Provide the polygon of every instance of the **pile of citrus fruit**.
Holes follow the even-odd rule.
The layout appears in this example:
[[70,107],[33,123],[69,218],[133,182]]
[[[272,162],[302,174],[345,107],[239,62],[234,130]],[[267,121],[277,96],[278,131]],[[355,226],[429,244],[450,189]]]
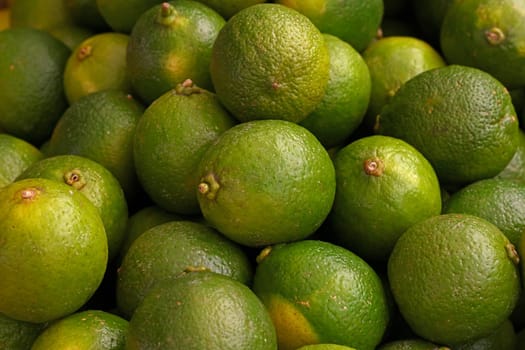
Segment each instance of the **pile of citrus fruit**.
[[0,0],[0,350],[131,350],[193,350],[524,350],[525,342],[525,128],[525,0]]

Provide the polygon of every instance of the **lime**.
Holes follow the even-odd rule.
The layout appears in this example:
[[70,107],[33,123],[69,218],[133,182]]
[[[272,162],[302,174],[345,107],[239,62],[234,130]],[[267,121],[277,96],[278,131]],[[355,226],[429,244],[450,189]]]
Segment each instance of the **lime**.
[[44,158],[44,154],[37,148],[28,142],[9,134],[0,133],[0,188],[14,181],[19,174],[20,174],[32,164]]
[[131,318],[126,346],[127,350],[152,349],[166,350],[175,349],[195,350],[210,349],[233,350],[277,350],[275,330],[271,320],[264,306],[254,293],[245,285],[226,276],[210,272],[191,272],[181,277],[163,282],[155,286],[146,296]]
[[334,163],[336,174],[336,193],[330,217],[330,222],[336,242],[348,248],[366,260],[386,261],[396,242],[406,229],[418,222],[441,213],[441,190],[436,173],[426,158],[412,146],[402,140],[382,135],[375,135],[358,139],[338,151],[335,156]]
[[74,313],[52,323],[37,337],[30,350],[80,349],[115,350],[124,348],[128,326],[128,321],[114,314],[100,310],[87,310]]
[[129,36],[124,34],[112,32],[107,32],[90,36],[78,44],[69,57],[64,70],[64,91],[70,104],[76,101],[81,97],[91,93],[107,89],[115,89],[127,92],[131,92],[131,86],[126,73],[126,53],[129,40]]
[[161,280],[176,278],[188,271],[197,270],[205,270],[229,276],[233,279],[245,284],[250,284],[252,277],[252,266],[245,253],[239,246],[225,238],[212,228],[200,223],[180,220],[182,221],[172,221],[152,227],[137,237],[127,252],[118,270],[118,276],[116,288],[118,309],[127,317],[131,317],[137,306],[139,306],[150,289]]
[[324,38],[329,52],[330,60],[330,75],[323,99],[313,112],[304,119],[300,124],[312,132],[326,148],[342,145],[358,127],[367,111],[371,90],[370,74],[367,66],[362,57],[351,45],[332,35],[324,34]]
[[0,285],[0,312],[13,319],[30,322],[40,323],[58,319],[76,311],[90,298],[101,282],[106,269],[108,249],[104,227],[97,208],[81,193],[62,183],[45,179],[26,179],[14,182],[0,189],[0,261],[0,274],[2,278]]
[[413,225],[399,238],[388,261],[388,276],[393,296],[404,318],[416,334],[432,342],[449,345],[453,345],[477,339],[488,335],[493,332],[508,318],[516,304],[520,291],[520,281],[517,266],[519,259],[514,247],[503,233],[493,224],[482,218],[467,214],[444,214],[429,218]]
[[350,251],[330,243],[314,240],[304,240],[295,242],[276,245],[262,250],[257,259],[259,263],[255,271],[253,289],[268,309],[276,329],[280,350],[294,350],[305,345],[321,343],[333,343],[365,350],[372,350],[379,344],[385,331],[389,317],[388,308],[383,285],[377,274],[366,262]]
[[200,211],[195,189],[199,182],[199,178],[195,176],[197,166],[203,154],[209,145],[221,134],[236,124],[236,120],[224,109],[214,94],[195,85],[192,81],[188,79],[174,89],[164,94],[147,108],[137,124],[134,140],[134,164],[139,179],[142,186],[151,199],[158,205],[168,211],[181,214],[198,214]]
[[108,256],[110,260],[119,252],[121,244],[124,238],[128,216],[128,209],[123,190],[118,181],[110,171],[98,163],[88,158],[75,155],[57,155],[40,160],[34,163],[18,176],[17,180],[28,178],[44,178],[66,184],[78,190],[92,202],[98,210],[104,226],[108,242]]
[[450,64],[459,64],[478,68],[492,75],[508,88],[525,87],[525,53],[522,48],[525,42],[525,0],[464,0],[462,1],[452,1],[443,20],[440,36],[440,46],[444,56]]
[[127,51],[127,71],[134,91],[147,105],[188,78],[201,87],[213,91],[209,68],[213,44],[219,32],[225,23],[225,19],[209,7],[196,1],[186,0],[178,0],[157,5],[152,7],[139,17],[131,33]]
[[405,36],[391,36],[380,39],[369,45],[363,53],[363,58],[367,65],[371,78],[371,95],[366,117],[366,123],[367,127],[372,128],[375,122],[375,118],[380,112],[383,106],[390,101],[400,87],[407,81],[416,75],[424,71],[445,66],[445,62],[441,56],[431,45],[424,41],[415,37]]
[[23,139],[37,146],[48,138],[56,122],[67,107],[67,102],[64,95],[63,80],[63,71],[70,52],[67,46],[47,32],[31,28],[12,28],[0,31],[0,128],[12,135]]
[[200,180],[197,191],[199,204],[204,218],[222,233],[232,240],[247,246],[259,246],[302,239],[313,233],[323,222],[330,211],[335,193],[335,173],[333,164],[328,153],[312,133],[303,127],[292,122],[280,120],[257,120],[239,124],[225,131],[210,145],[201,158],[196,174]]
[[34,341],[39,334],[45,328],[46,324],[21,321],[10,318],[0,313],[0,345],[3,350],[11,350],[30,349]]
[[399,138],[411,144],[429,160],[443,184],[464,184],[497,175],[510,161],[517,149],[518,141],[518,121],[509,93],[501,83],[489,74],[478,69],[455,64],[424,71],[406,82],[383,108],[377,119],[375,127],[378,133]]
[[510,180],[504,179],[491,178],[477,181],[466,186],[457,191],[450,196],[445,203],[443,210],[444,213],[461,213],[474,215],[483,218],[497,226],[507,237],[513,245],[518,246],[522,235],[525,230],[525,184],[521,184]]
[[298,123],[314,110],[323,98],[329,77],[330,63],[329,54],[322,34],[307,17],[288,7],[278,4],[264,3],[248,7],[240,11],[224,25],[213,45],[210,69],[213,85],[219,99],[232,114],[242,122],[257,119],[282,119]]
[[51,155],[73,154],[89,158],[97,162],[109,170],[119,181],[128,200],[136,198],[140,187],[135,171],[133,156],[133,141],[136,125],[144,110],[144,106],[124,91],[110,89],[100,91],[84,96],[74,103],[70,105],[60,118],[55,127],[50,138],[47,153]]
[[318,27],[321,32],[334,35],[347,42],[359,52],[363,51],[374,38],[380,25],[384,12],[384,4],[382,0],[370,0],[366,1],[352,0],[312,0],[308,1],[294,0],[276,0],[276,2],[290,7],[305,15]]

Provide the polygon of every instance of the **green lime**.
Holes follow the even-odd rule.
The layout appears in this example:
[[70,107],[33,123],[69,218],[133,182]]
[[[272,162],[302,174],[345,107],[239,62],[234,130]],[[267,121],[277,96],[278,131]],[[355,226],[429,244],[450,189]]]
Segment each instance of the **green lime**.
[[388,275],[392,293],[402,315],[415,333],[427,340],[441,344],[452,345],[478,339],[492,333],[509,317],[517,302],[520,291],[520,280],[517,266],[519,258],[515,248],[501,231],[493,224],[482,218],[467,214],[444,214],[429,218],[413,225],[399,238],[388,261]]
[[37,337],[30,350],[82,349],[113,350],[124,349],[128,326],[128,321],[114,314],[101,310],[87,310],[74,313],[52,323]]
[[161,350],[176,349],[195,350],[210,349],[233,350],[277,350],[275,329],[264,306],[251,289],[230,277],[210,272],[192,272],[178,278],[165,281],[156,285],[146,296],[131,318],[126,346],[127,350],[157,349]]
[[98,163],[88,158],[75,155],[59,155],[45,158],[34,163],[18,176],[17,180],[29,178],[44,178],[66,184],[78,190],[92,202],[98,210],[104,226],[108,242],[108,256],[111,261],[118,253],[124,237],[128,216],[128,208],[125,196],[119,182],[110,171]]
[[370,74],[367,66],[362,57],[351,45],[332,35],[323,34],[329,52],[330,60],[330,75],[323,99],[313,112],[306,117],[300,124],[312,132],[326,148],[342,145],[357,128],[361,122],[367,110],[370,98],[371,88]]
[[520,88],[525,86],[525,52],[523,48],[525,41],[525,1],[521,0],[464,0],[460,1],[451,1],[450,5],[443,20],[440,35],[440,46],[444,56],[449,64],[459,64],[478,68],[488,73],[497,79],[508,88]]
[[313,240],[303,240],[295,242],[276,245],[262,250],[257,259],[258,263],[254,277],[253,289],[265,305],[269,312],[275,326],[280,350],[294,350],[305,345],[321,343],[331,343],[343,345],[363,350],[373,350],[380,342],[387,326],[389,315],[384,287],[378,275],[366,262],[350,251],[330,243]]
[[199,178],[195,176],[198,164],[203,154],[210,144],[221,134],[236,124],[236,120],[223,107],[214,94],[195,85],[192,81],[188,79],[174,89],[164,94],[148,107],[139,121],[135,132],[133,152],[135,168],[139,179],[142,186],[151,199],[158,205],[168,211],[181,214],[199,214],[200,210],[195,189],[199,182]]
[[436,173],[426,158],[416,149],[402,140],[382,135],[375,135],[356,140],[338,151],[335,156],[334,163],[336,174],[336,193],[330,217],[330,222],[335,240],[368,261],[386,261],[396,242],[406,229],[418,222],[441,213],[441,190]]
[[443,213],[461,213],[474,215],[483,218],[497,226],[507,237],[513,245],[518,246],[522,236],[525,231],[525,184],[518,183],[514,181],[503,179],[492,178],[477,181],[466,186],[453,193],[446,201],[443,209]]
[[84,96],[69,106],[60,118],[53,131],[48,146],[48,155],[74,154],[88,158],[97,162],[109,170],[119,181],[128,200],[136,199],[139,188],[139,182],[135,170],[133,155],[133,142],[136,125],[144,110],[144,106],[124,91],[110,89],[100,91]]
[[353,46],[357,51],[361,52],[368,46],[375,36],[382,20],[384,12],[384,4],[382,0],[370,0],[366,1],[354,0],[312,0],[308,1],[300,0],[276,0],[276,2],[290,7],[305,15],[318,27],[321,32],[334,35],[347,42]]
[[12,135],[23,139],[37,146],[49,137],[55,124],[67,106],[63,85],[63,71],[70,52],[67,46],[47,32],[31,28],[9,28],[0,32],[0,127],[6,132]]
[[149,205],[139,209],[128,217],[127,224],[124,236],[124,239],[121,245],[119,255],[120,256],[119,260],[121,261],[129,249],[134,240],[147,230],[157,225],[171,221],[180,220],[184,219],[179,215],[168,212],[156,205]]
[[369,45],[363,53],[363,58],[367,65],[371,78],[371,92],[370,101],[365,120],[367,127],[372,128],[375,122],[376,116],[380,113],[383,106],[390,101],[390,100],[404,83],[416,75],[424,71],[445,66],[445,62],[439,53],[428,43],[415,37],[401,36],[391,36],[380,39]]
[[30,322],[40,323],[58,319],[76,311],[92,296],[101,282],[106,270],[108,247],[104,226],[97,209],[83,194],[62,183],[46,179],[27,179],[14,182],[0,189],[0,258],[3,263],[0,266],[0,312],[13,319]]
[[135,239],[123,259],[118,271],[118,276],[116,288],[118,309],[127,317],[131,317],[136,308],[140,305],[151,287],[160,281],[179,277],[186,272],[196,270],[207,270],[228,276],[235,280],[248,285],[252,279],[252,266],[245,253],[239,246],[227,239],[211,227],[197,222],[179,220],[157,225],[147,230]]
[[28,142],[14,136],[0,132],[0,188],[9,184],[15,180],[20,174],[32,164],[44,158],[44,154],[37,148]]
[[8,317],[0,313],[0,345],[3,350],[13,350],[30,349],[34,341],[41,332],[46,327],[46,323],[35,323],[16,320]]
[[198,200],[204,218],[222,233],[232,240],[247,246],[259,246],[302,239],[313,233],[323,222],[330,211],[335,193],[335,173],[332,161],[328,153],[312,133],[303,127],[291,122],[280,120],[257,120],[239,124],[225,131],[210,145],[202,157],[196,173],[200,182],[197,189]]
[[210,74],[210,63],[213,45],[219,32],[225,23],[225,19],[209,7],[196,1],[186,0],[177,0],[153,6],[140,16],[131,33],[127,51],[127,71],[133,88],[136,93],[145,103],[149,104],[162,95],[187,79],[191,79],[197,85],[208,90],[213,90]]
[[406,82],[383,108],[377,119],[375,128],[378,133],[403,139],[421,152],[432,164],[442,184],[461,185],[497,175],[509,162],[517,150],[519,129],[517,116],[512,104],[511,98],[506,88],[490,74],[475,68],[456,65],[450,65],[422,72]]
[[289,7],[272,3],[264,3],[248,7],[240,11],[224,25],[213,45],[210,69],[213,85],[219,99],[232,114],[241,121],[260,119],[282,119],[295,122],[299,122],[307,117],[317,106],[322,101],[329,78],[330,62],[329,54],[322,34],[307,17]]

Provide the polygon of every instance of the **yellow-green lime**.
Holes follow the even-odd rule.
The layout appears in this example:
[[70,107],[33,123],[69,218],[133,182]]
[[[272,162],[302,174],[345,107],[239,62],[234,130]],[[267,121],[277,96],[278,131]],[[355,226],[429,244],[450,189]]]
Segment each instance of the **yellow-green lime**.
[[11,350],[30,349],[35,339],[45,327],[46,323],[35,323],[16,320],[8,317],[0,313],[0,345],[3,350]]
[[378,133],[403,139],[421,152],[432,164],[442,184],[464,184],[497,175],[509,162],[517,150],[519,130],[517,117],[508,91],[501,83],[488,73],[475,68],[457,65],[448,65],[422,72],[406,82],[383,108],[377,118],[375,128]]
[[426,158],[416,149],[404,141],[391,137],[380,135],[375,135],[358,139],[338,151],[335,156],[334,163],[336,174],[336,193],[330,217],[330,222],[333,232],[332,237],[340,244],[356,253],[366,260],[386,261],[396,242],[406,229],[418,222],[441,213],[441,189],[436,173]]
[[190,0],[177,0],[153,6],[140,16],[131,33],[127,51],[127,71],[134,91],[147,105],[185,80],[190,79],[196,84],[205,89],[213,90],[210,74],[210,63],[213,45],[219,32],[225,23],[224,18],[211,8],[199,2]]
[[84,96],[69,106],[60,118],[53,131],[48,146],[48,155],[54,155],[71,154],[83,156],[92,159],[111,171],[119,181],[128,200],[135,198],[140,187],[135,170],[133,158],[133,140],[136,126],[144,110],[144,106],[130,95],[122,91],[110,89],[100,91]]
[[256,4],[268,2],[267,0],[196,0],[207,5],[212,8],[220,14],[225,18],[228,19],[241,10],[245,8]]
[[181,220],[184,219],[180,215],[168,212],[156,205],[149,205],[139,209],[128,217],[124,238],[120,248],[119,255],[120,262],[129,249],[134,240],[147,230],[157,225],[171,221]]
[[20,174],[32,164],[44,158],[44,154],[40,150],[30,143],[12,135],[0,132],[0,188],[7,185],[15,180],[18,175]]
[[517,336],[513,324],[508,320],[506,320],[493,332],[489,335],[469,342],[456,345],[452,348],[455,350],[516,350],[517,342]]
[[321,32],[334,35],[347,42],[359,52],[363,51],[374,38],[380,25],[384,12],[384,5],[382,0],[370,0],[366,1],[352,0],[312,0],[308,1],[294,0],[276,0],[276,2],[290,7],[305,15],[318,27]]
[[312,132],[326,148],[342,145],[357,128],[363,119],[369,103],[371,90],[371,83],[369,70],[361,55],[346,42],[332,35],[323,34],[329,52],[330,62],[330,71],[329,80],[322,100],[312,113],[307,116],[300,124]]
[[124,349],[127,331],[129,322],[121,317],[106,311],[100,310],[87,310],[74,313],[52,323],[37,337],[30,350],[82,349],[113,350]]
[[464,0],[462,1],[451,1],[442,23],[440,35],[440,47],[446,60],[451,64],[459,64],[478,68],[492,75],[508,88],[525,87],[525,51],[522,47],[525,43],[525,0]]
[[390,256],[388,263],[388,276],[393,297],[403,317],[415,333],[425,339],[439,344],[452,345],[478,339],[492,333],[509,317],[517,302],[520,291],[520,280],[518,268],[519,258],[515,248],[505,235],[493,224],[482,218],[467,214],[444,214],[429,218],[413,225],[399,238]]
[[444,213],[464,213],[478,216],[485,219],[498,227],[507,237],[513,245],[518,246],[525,231],[525,184],[505,179],[492,178],[480,180],[465,186],[452,194],[446,201],[443,210]]
[[196,190],[201,211],[205,219],[222,233],[232,240],[247,246],[259,246],[302,239],[310,235],[323,223],[331,208],[335,193],[335,170],[329,154],[313,134],[303,127],[295,123],[281,120],[257,120],[238,124],[222,133],[208,148],[201,158],[196,174],[200,182]]
[[280,350],[294,350],[305,345],[323,343],[331,343],[343,345],[363,350],[373,350],[381,341],[389,319],[389,314],[384,287],[378,275],[364,260],[345,248],[326,242],[314,240],[303,240],[295,242],[276,245],[262,250],[257,259],[258,263],[254,277],[253,290],[263,302],[268,310],[275,326]]
[[370,101],[365,119],[367,127],[371,129],[374,125],[376,116],[379,114],[382,108],[405,82],[421,72],[431,69],[445,66],[445,62],[439,52],[426,42],[416,37],[402,36],[389,36],[376,41],[369,45],[362,55],[368,67],[371,79],[371,92]]
[[127,92],[131,92],[131,85],[127,76],[126,69],[126,53],[129,40],[129,36],[125,34],[112,32],[107,32],[90,36],[78,44],[69,57],[64,70],[64,90],[69,103],[71,104],[76,101],[81,97],[91,93],[107,89],[115,89]]
[[25,28],[10,28],[0,32],[0,127],[6,132],[30,142],[37,146],[48,138],[56,122],[67,107],[67,101],[64,95],[63,80],[63,71],[70,52],[66,45],[48,33],[37,29],[23,27]]
[[0,189],[0,258],[3,262],[0,266],[0,312],[17,320],[40,323],[58,319],[76,311],[92,296],[101,282],[106,269],[108,249],[104,226],[97,209],[83,194],[64,184],[49,179],[26,179],[14,182]]
[[113,31],[128,34],[131,32],[135,23],[142,14],[153,6],[162,3],[162,0],[96,0],[97,8],[105,22],[110,26]]
[[17,180],[28,178],[44,178],[60,182],[68,185],[84,194],[95,206],[98,210],[104,226],[108,242],[108,256],[110,260],[117,255],[124,238],[128,216],[128,207],[123,190],[115,176],[107,169],[100,164],[88,158],[76,155],[58,155],[45,158],[34,163],[18,176]]
[[187,272],[197,270],[206,270],[225,275],[247,285],[251,283],[253,272],[253,268],[245,252],[235,243],[227,239],[214,229],[201,223],[182,220],[178,220],[157,225],[147,230],[136,238],[128,250],[118,270],[118,275],[116,287],[117,305],[120,312],[127,317],[131,317],[134,311],[141,303],[151,287],[162,280],[176,278]]
[[232,114],[241,121],[260,119],[281,119],[296,122],[303,120],[316,108],[323,98],[329,77],[330,63],[329,54],[322,34],[307,17],[288,7],[273,3],[263,3],[248,7],[240,11],[224,25],[213,45],[210,69],[213,85],[219,99]]
[[277,350],[275,329],[265,307],[249,287],[227,276],[210,272],[191,272],[181,277],[159,283],[148,293],[131,318],[127,337],[126,350],[155,349],[162,350],[175,349],[195,350],[210,349],[233,350]]
[[195,85],[189,78],[172,90],[165,93],[147,108],[138,123],[135,131],[133,152],[135,168],[139,179],[142,186],[151,199],[158,205],[168,211],[181,214],[199,214],[200,210],[195,189],[199,182],[199,178],[196,174],[196,170],[201,157],[210,144],[221,134],[235,125],[237,121],[223,107],[214,94]]

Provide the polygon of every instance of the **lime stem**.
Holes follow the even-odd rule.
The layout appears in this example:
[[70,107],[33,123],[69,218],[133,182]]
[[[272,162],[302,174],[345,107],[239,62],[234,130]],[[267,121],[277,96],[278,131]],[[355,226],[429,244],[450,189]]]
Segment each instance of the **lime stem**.
[[80,170],[76,169],[69,171],[64,174],[64,179],[65,183],[78,190],[82,189],[86,184],[86,182]]
[[271,247],[273,246],[269,246],[267,247],[266,247],[258,254],[256,258],[256,262],[259,264],[267,257],[271,254],[273,248]]
[[501,43],[505,40],[506,37],[504,33],[500,28],[494,27],[484,32],[487,41],[492,45],[497,45]]
[[195,85],[191,79],[186,79],[185,81],[179,84],[175,87],[175,93],[179,95],[183,95],[188,96],[192,94],[202,93],[204,90],[196,85]]
[[211,200],[215,199],[218,192],[220,188],[220,185],[217,180],[214,174],[210,173],[202,178],[200,183],[198,185],[198,192],[203,195],[207,198]]
[[88,57],[91,56],[92,52],[92,48],[93,49],[91,45],[85,45],[80,48],[77,54],[77,59],[80,61],[82,61]]
[[384,163],[378,158],[373,158],[367,159],[364,161],[364,165],[363,165],[365,173],[368,175],[377,176],[381,176],[383,172],[384,168]]
[[177,12],[173,6],[169,3],[164,1],[161,5],[160,12],[158,18],[158,23],[165,25],[169,25],[173,23],[175,20],[177,16]]

